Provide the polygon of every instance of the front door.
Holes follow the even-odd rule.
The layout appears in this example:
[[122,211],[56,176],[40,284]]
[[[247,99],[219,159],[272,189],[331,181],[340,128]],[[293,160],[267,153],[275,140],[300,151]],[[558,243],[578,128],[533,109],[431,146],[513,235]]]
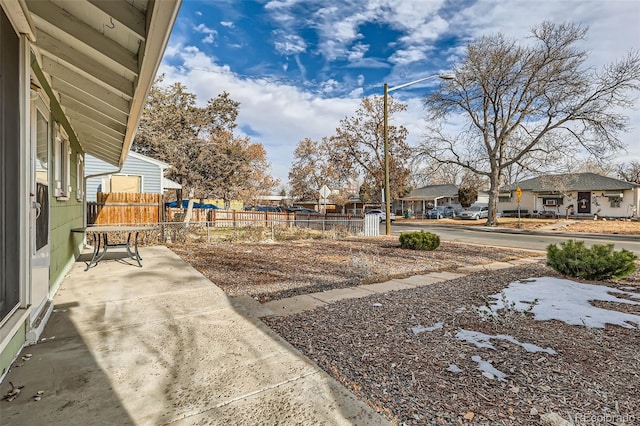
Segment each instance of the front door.
[[577,207],[577,213],[590,214],[591,212],[591,192],[578,192]]
[[32,106],[32,141],[31,145],[32,175],[31,193],[32,197],[31,222],[31,242],[32,252],[31,266],[32,270],[31,303],[33,307],[31,314],[33,319],[37,316],[47,300],[49,295],[49,268],[50,264],[49,231],[49,155],[50,136],[49,113],[43,101],[39,98]]

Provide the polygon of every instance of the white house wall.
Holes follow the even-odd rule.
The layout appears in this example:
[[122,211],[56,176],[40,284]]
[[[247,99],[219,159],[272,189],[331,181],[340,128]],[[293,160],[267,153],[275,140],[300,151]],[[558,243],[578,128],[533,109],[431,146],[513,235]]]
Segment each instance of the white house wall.
[[[637,217],[640,208],[640,188],[621,191],[606,191],[602,190],[590,191],[579,191],[581,192],[591,192],[591,214],[603,217],[630,217],[634,215],[634,210]],[[563,199],[563,204],[558,206],[543,206],[543,196],[529,191],[523,191],[521,197],[520,210],[528,210],[529,215],[540,211],[551,211],[555,212],[560,216],[565,216],[567,207],[573,205],[575,213],[577,210],[577,191],[573,191],[567,194]],[[499,213],[507,210],[517,210],[518,206],[515,193],[512,193],[511,202],[498,202],[497,208]],[[609,199],[602,194],[617,192],[623,193],[623,199],[619,207],[611,207]]]

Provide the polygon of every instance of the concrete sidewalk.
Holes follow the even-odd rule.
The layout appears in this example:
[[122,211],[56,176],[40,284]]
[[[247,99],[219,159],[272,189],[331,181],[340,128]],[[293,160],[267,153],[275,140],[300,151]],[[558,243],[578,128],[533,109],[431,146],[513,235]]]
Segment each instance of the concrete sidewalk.
[[269,316],[287,316],[318,308],[340,300],[366,297],[375,294],[385,293],[430,285],[440,282],[455,279],[476,272],[496,270],[527,265],[539,262],[543,257],[513,259],[506,262],[495,262],[462,267],[450,272],[445,271],[433,272],[423,275],[416,275],[405,278],[400,278],[382,282],[307,294],[276,300],[261,304],[249,296],[245,296],[234,298],[233,303],[246,312],[258,318]]
[[[152,247],[141,250],[144,268],[140,268],[117,261],[106,261],[84,273],[84,263],[76,263],[55,298],[55,308],[40,343],[24,349],[0,387],[2,396],[10,389],[9,381],[24,388],[13,402],[0,401],[0,425],[165,425],[201,425],[205,424],[242,425],[302,424],[307,425],[378,425],[390,424],[244,309],[235,308],[223,292],[165,247]],[[39,391],[43,394],[37,402],[34,397]]]

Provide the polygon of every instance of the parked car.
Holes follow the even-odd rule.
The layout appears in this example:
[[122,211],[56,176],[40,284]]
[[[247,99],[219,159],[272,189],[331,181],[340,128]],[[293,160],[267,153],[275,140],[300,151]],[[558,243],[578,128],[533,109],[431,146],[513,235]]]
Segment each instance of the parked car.
[[458,213],[454,207],[450,206],[437,206],[427,212],[427,219],[440,219],[450,217],[455,217]]
[[[371,215],[378,215],[380,223],[381,222],[386,221],[386,214],[384,210],[378,209],[373,209],[368,211],[364,214]],[[391,212],[389,217],[391,222],[393,222],[396,218],[395,213]]]
[[282,209],[278,206],[259,206],[257,209],[257,211],[262,212],[282,212]]
[[488,218],[488,206],[472,205],[467,209],[463,211],[459,215],[461,219],[472,220],[478,220],[482,218]]
[[[193,202],[193,208],[198,209],[221,209],[217,206],[212,204],[206,203]],[[173,202],[167,202],[165,203],[165,207],[172,208],[178,208],[180,204],[176,201],[171,201]],[[189,200],[183,199],[185,200],[182,200],[181,208],[185,208],[184,209],[188,208],[188,206]]]
[[286,209],[287,212],[290,213],[313,214],[318,214],[320,213],[315,210],[311,209],[300,206],[294,206]]

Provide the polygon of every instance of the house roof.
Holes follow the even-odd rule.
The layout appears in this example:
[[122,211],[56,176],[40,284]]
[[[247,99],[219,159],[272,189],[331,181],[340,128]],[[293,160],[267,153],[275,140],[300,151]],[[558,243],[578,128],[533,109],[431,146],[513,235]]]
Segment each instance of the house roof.
[[162,178],[163,185],[162,185],[165,190],[170,189],[180,189],[182,188],[181,184],[178,183],[167,178],[162,177],[164,178]]
[[52,101],[52,112],[65,128],[71,139],[76,140],[84,152],[115,166],[122,166],[132,143],[148,92],[153,82],[182,0],[134,0],[126,1],[58,0],[54,1],[26,0],[19,2],[8,2],[20,32],[27,34],[33,48],[31,61],[33,70],[39,81],[33,81],[44,90]]
[[576,173],[574,174],[544,175],[500,188],[501,191],[514,191],[518,186],[524,191],[542,192],[551,191],[577,191],[610,190],[625,190],[637,187],[638,185],[633,183],[611,178],[593,173]]
[[442,185],[431,185],[416,189],[415,189],[407,196],[402,199],[406,200],[426,200],[444,197],[458,197],[458,186],[451,184],[444,184]]
[[130,151],[128,154],[128,156],[139,159],[146,162],[156,165],[162,169],[167,169],[171,167],[171,165],[165,162],[152,158],[136,152]]

